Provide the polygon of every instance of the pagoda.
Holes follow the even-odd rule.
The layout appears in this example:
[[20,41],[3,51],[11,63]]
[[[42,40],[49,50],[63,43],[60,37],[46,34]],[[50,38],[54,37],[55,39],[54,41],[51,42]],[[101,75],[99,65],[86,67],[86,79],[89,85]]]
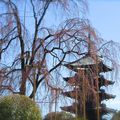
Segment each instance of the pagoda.
[[115,110],[106,107],[106,105],[101,102],[104,100],[108,100],[116,97],[114,95],[106,93],[104,89],[103,89],[100,87],[112,85],[114,84],[114,82],[106,79],[102,74],[104,71],[104,73],[107,72],[114,70],[113,69],[104,64],[102,58],[97,55],[96,53],[92,53],[91,50],[91,48],[89,48],[87,54],[78,60],[74,62],[68,63],[70,64],[65,64],[64,66],[71,70],[75,72],[75,76],[63,78],[73,89],[69,91],[62,92],[62,96],[63,95],[70,98],[74,100],[73,104],[69,106],[64,106],[60,108],[63,110],[74,114],[78,117],[83,117],[88,120],[103,120],[103,115],[104,115],[115,112]]

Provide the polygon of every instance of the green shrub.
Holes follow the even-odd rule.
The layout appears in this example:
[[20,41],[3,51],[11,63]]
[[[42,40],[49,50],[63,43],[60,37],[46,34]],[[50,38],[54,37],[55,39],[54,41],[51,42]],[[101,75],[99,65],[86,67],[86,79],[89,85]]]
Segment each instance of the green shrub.
[[0,120],[42,120],[41,117],[41,115],[39,109],[35,103],[29,98],[25,96],[21,95],[9,95],[11,96],[7,96],[0,98]]
[[74,116],[73,115],[73,114],[65,112],[51,112],[49,113],[45,116],[43,120],[85,120],[82,118],[77,118]]
[[51,112],[47,114],[43,120],[75,120],[73,116],[73,115],[70,114],[65,112]]

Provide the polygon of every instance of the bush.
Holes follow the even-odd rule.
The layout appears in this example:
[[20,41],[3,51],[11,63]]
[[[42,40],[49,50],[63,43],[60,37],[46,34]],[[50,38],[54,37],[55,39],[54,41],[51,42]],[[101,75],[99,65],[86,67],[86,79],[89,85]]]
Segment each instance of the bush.
[[43,120],[75,120],[73,116],[73,115],[70,114],[65,112],[50,112],[52,113],[48,113]]
[[0,120],[42,120],[41,117],[41,115],[39,109],[35,103],[29,98],[25,96],[21,95],[9,95],[11,96],[7,96],[0,98]]
[[85,120],[82,118],[78,118],[74,117],[71,113],[63,112],[50,112],[52,113],[48,113],[43,120]]

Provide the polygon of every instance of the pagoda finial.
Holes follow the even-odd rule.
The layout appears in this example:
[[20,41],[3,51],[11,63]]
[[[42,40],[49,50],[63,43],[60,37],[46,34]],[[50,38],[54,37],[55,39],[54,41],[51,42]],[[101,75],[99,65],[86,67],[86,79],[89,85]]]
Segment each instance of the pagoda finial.
[[88,50],[87,55],[92,57],[96,58],[97,53],[95,52],[97,52],[96,49],[95,42],[92,40],[91,35],[92,34],[88,33]]
[[88,51],[87,55],[91,56],[92,44],[91,38],[91,34],[89,32],[88,37]]
[[89,32],[88,37],[88,54],[90,54],[90,52],[91,46],[90,41],[91,37]]

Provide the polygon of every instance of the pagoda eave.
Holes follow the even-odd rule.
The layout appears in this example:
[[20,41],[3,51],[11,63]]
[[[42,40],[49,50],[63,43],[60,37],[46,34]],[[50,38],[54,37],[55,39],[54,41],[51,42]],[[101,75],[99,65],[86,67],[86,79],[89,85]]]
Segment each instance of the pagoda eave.
[[[88,115],[89,113],[92,114],[89,112],[96,113],[97,113],[98,108],[99,109],[100,115],[104,115],[112,113],[115,113],[116,111],[116,110],[105,107],[97,107],[99,108],[95,107],[97,108],[87,108],[86,111]],[[74,114],[78,113],[76,114],[81,115],[82,114],[79,109],[81,108],[71,105],[73,106],[68,106],[60,107],[61,109],[67,112],[69,112]]]
[[[63,92],[62,93],[63,95],[71,98],[78,99],[81,97],[80,91],[77,91],[77,93],[74,89],[73,91]],[[111,94],[105,93],[101,91],[99,92],[98,93],[99,93],[99,97],[100,101],[111,99],[113,99],[117,96]],[[97,95],[97,91],[96,94]]]
[[94,64],[86,65],[76,65],[68,64],[63,66],[65,66],[69,69],[70,69],[75,72],[85,71],[90,69],[94,71],[96,71],[96,68],[98,68],[98,73],[103,72],[108,72],[113,70],[113,69],[107,66],[102,63],[97,64],[99,65]]

